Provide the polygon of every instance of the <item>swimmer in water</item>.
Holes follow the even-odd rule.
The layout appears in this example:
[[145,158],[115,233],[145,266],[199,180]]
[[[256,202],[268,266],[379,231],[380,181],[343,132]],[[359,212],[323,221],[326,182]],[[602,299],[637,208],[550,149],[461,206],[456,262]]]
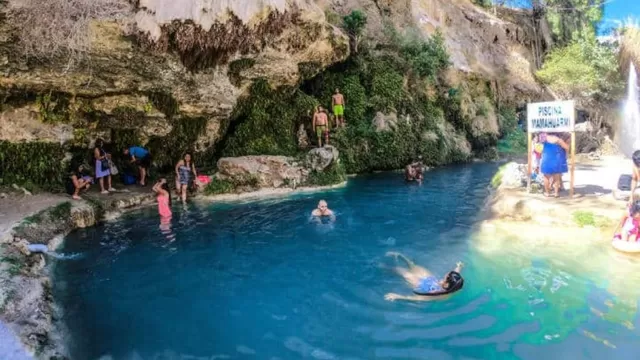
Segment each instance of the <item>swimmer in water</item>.
[[312,211],[312,216],[319,217],[325,216],[329,216],[331,217],[335,216],[332,210],[329,209],[328,206],[327,202],[324,200],[320,200],[318,204],[317,208]]
[[[396,267],[395,271],[399,274],[411,285],[415,292],[424,293],[431,293],[446,292],[454,287],[458,283],[463,281],[460,275],[464,263],[458,262],[455,269],[447,273],[443,279],[439,280],[430,272],[426,269],[417,265],[400,253],[394,252],[388,252],[385,256],[392,256],[396,258],[400,257],[408,264],[408,268]],[[449,293],[438,295],[421,295],[415,294],[410,296],[406,296],[393,293],[389,293],[385,295],[385,300],[392,301],[399,300],[422,301],[441,300],[448,297]],[[460,283],[459,287],[463,286]]]

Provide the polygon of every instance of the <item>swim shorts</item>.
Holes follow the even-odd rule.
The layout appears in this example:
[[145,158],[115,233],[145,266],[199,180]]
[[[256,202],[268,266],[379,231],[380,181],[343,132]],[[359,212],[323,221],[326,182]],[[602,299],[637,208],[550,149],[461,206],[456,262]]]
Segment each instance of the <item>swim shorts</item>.
[[327,131],[327,126],[325,125],[317,125],[316,128],[316,135],[319,137],[321,137],[325,135]]
[[333,111],[335,116],[343,116],[344,114],[344,106],[342,105],[334,105],[333,107]]
[[416,288],[415,289],[416,292],[421,293],[428,293],[432,292],[443,291],[443,288],[440,286],[439,281],[435,276],[430,276],[420,280],[420,282]]

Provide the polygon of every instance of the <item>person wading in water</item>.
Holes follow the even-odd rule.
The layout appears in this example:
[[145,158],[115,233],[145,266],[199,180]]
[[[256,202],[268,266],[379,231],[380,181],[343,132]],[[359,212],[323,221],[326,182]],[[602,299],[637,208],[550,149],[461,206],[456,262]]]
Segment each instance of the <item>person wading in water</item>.
[[344,112],[345,101],[344,97],[336,87],[335,93],[332,97],[332,107],[333,113],[336,118],[336,129],[341,127],[345,127]]
[[328,137],[328,119],[327,115],[322,107],[318,106],[315,113],[313,117],[312,124],[314,130],[317,136],[318,142],[318,147],[323,147],[322,139],[324,136],[324,145],[327,145],[329,140]]

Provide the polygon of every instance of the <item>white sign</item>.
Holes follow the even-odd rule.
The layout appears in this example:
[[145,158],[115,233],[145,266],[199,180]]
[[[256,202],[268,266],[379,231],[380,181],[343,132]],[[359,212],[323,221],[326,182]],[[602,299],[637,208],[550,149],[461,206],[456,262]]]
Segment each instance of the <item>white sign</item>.
[[536,103],[531,103],[527,105],[527,116],[528,132],[532,133],[543,132],[570,132],[574,131],[575,123],[575,104],[572,99],[571,101],[563,101]]

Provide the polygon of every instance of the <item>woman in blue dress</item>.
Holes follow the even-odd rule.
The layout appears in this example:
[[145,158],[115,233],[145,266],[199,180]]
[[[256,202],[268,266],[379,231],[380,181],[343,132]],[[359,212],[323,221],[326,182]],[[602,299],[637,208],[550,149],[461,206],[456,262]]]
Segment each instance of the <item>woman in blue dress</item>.
[[562,174],[568,172],[567,157],[567,152],[569,149],[569,145],[563,140],[557,136],[554,135],[541,133],[539,139],[543,144],[540,166],[540,170],[544,176],[544,195],[549,197],[552,185],[554,189],[554,197],[558,197],[560,188],[562,183]]

